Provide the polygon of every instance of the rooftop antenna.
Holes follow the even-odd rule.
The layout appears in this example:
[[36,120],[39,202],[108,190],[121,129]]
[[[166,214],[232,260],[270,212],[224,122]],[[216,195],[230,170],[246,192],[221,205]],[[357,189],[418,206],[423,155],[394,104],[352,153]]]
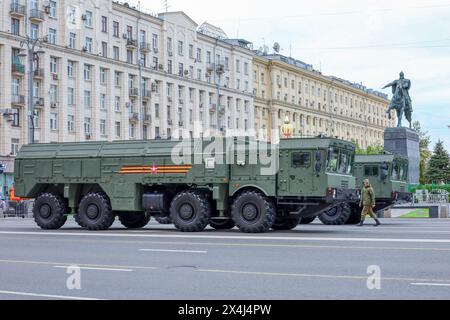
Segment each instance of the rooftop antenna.
[[291,42],[289,48],[290,52],[289,50],[289,56],[292,57],[292,43]]
[[167,13],[169,11],[170,5],[168,0],[164,0],[164,4],[163,2],[165,12]]

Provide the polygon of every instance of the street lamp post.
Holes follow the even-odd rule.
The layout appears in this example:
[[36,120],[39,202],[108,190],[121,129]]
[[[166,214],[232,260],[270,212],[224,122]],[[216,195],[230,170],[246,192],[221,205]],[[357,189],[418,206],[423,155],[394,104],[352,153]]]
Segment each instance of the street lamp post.
[[47,37],[40,38],[38,37],[33,37],[27,34],[26,39],[20,42],[20,46],[23,52],[19,54],[19,57],[28,57],[28,86],[29,90],[28,95],[28,107],[27,111],[28,125],[28,144],[34,144],[35,140],[34,135],[35,126],[34,121],[34,106],[33,102],[34,94],[33,82],[34,64],[35,60],[38,66],[39,58],[39,54],[46,53],[42,49],[42,43],[47,42]]

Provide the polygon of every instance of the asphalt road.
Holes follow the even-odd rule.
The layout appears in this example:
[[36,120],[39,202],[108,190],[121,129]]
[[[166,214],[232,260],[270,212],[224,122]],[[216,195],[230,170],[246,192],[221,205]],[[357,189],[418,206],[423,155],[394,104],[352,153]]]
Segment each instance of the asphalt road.
[[[7,219],[0,221],[0,300],[19,299],[190,299],[198,300],[223,299],[295,300],[300,299],[450,299],[450,220],[415,220],[393,219],[385,220],[383,227],[325,226],[317,223],[299,227],[293,231],[253,235],[243,234],[236,230],[221,232],[210,230],[194,234],[180,233],[170,226],[163,226],[153,222],[144,230],[133,231],[125,230],[118,223],[108,232],[89,232],[81,229],[71,220],[59,231],[42,231],[30,220]],[[78,284],[69,266],[79,266],[81,290],[69,290],[67,284]],[[370,291],[368,287],[368,268],[380,272],[380,282],[371,278],[369,284],[380,286]]]

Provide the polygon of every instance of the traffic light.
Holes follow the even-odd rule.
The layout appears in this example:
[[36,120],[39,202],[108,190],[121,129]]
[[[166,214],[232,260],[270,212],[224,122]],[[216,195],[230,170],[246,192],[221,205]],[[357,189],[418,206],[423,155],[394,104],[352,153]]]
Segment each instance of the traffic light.
[[6,165],[1,163],[0,164],[0,174],[3,174],[4,173],[6,169]]

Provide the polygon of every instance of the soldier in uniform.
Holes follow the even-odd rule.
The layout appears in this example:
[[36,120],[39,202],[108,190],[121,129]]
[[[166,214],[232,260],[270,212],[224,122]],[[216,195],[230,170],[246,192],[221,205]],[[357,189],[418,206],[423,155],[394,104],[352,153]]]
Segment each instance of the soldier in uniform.
[[366,216],[369,215],[376,221],[376,227],[382,225],[373,211],[376,205],[375,193],[368,179],[364,180],[364,185],[362,189],[360,207],[362,208],[361,221],[359,225],[361,228],[364,224]]

